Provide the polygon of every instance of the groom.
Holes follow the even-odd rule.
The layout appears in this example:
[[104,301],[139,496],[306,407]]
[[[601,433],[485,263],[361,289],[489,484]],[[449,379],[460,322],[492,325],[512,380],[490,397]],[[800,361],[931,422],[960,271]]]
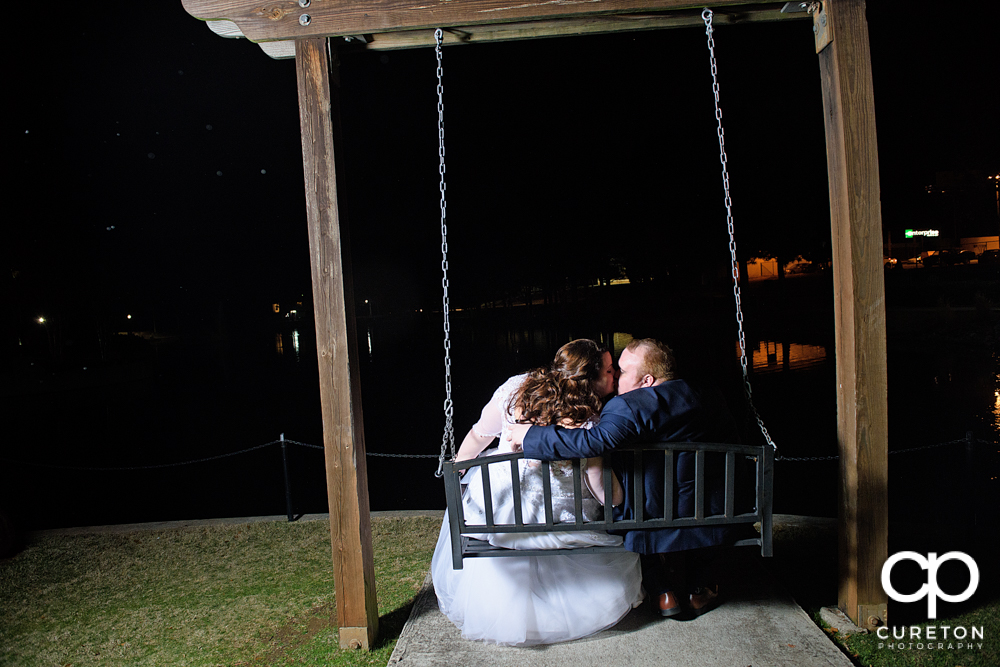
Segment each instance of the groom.
[[[603,409],[599,425],[591,429],[567,429],[556,426],[515,425],[511,436],[515,451],[522,444],[525,457],[540,460],[559,460],[599,456],[621,446],[650,442],[738,442],[737,431],[720,394],[699,389],[676,377],[676,363],[670,347],[654,339],[633,340],[621,354],[618,393]],[[656,596],[661,614],[667,618],[684,612],[681,595],[683,561],[688,560],[704,564],[712,554],[701,550],[731,543],[736,539],[732,526],[712,526],[636,530],[624,532],[624,547],[641,555],[645,590]],[[643,455],[645,511],[646,518],[662,518],[663,456]],[[676,459],[677,516],[694,516],[694,452],[679,452]],[[695,617],[714,608],[719,604],[717,583],[708,572],[698,573],[684,602]],[[723,470],[714,454],[706,456],[706,514],[721,514],[724,510]],[[618,519],[631,519],[637,514],[629,492],[622,506],[614,508]],[[632,488],[631,466],[624,466],[625,486]]]

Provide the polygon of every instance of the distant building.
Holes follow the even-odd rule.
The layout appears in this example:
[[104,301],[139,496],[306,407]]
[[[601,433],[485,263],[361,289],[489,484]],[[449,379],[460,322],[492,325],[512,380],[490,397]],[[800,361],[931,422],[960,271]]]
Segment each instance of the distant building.
[[959,239],[956,249],[961,250],[970,250],[976,253],[976,255],[981,255],[985,250],[994,249],[1000,249],[1000,235],[991,236],[969,237]]
[[919,226],[929,223],[931,227],[941,229],[941,236],[956,239],[962,237],[985,236],[1000,232],[1000,211],[997,204],[997,184],[992,175],[984,171],[968,170],[958,171],[936,172],[934,184],[925,186],[928,205],[924,207],[923,221]]

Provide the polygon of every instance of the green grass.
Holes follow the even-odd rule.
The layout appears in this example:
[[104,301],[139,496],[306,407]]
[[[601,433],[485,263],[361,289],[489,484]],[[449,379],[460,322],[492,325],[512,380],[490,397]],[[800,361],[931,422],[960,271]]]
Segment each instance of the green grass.
[[[930,650],[916,648],[919,642],[906,640],[907,648],[888,648],[888,644],[896,644],[899,640],[889,639],[880,639],[874,634],[863,634],[845,635],[836,628],[830,628],[817,617],[817,621],[858,665],[880,667],[995,667],[1000,664],[1000,655],[998,651],[1000,632],[1000,604],[994,601],[969,612],[934,622],[934,626],[967,627],[984,627],[984,638],[974,640],[967,638],[962,644],[975,643],[972,648],[948,649],[949,640],[941,639],[940,630],[936,631],[938,638],[932,643],[936,646],[940,641],[946,648]],[[957,640],[952,639],[950,643],[956,647]],[[927,628],[927,623],[916,626]]]
[[79,536],[47,536],[33,541],[17,556],[0,562],[0,666],[103,665],[385,665],[426,574],[440,524],[438,518],[373,518],[376,581],[380,618],[380,636],[373,651],[340,651],[335,617],[335,598],[327,521],[292,523],[280,522]]
[[[379,518],[372,519],[380,634],[373,651],[339,650],[328,524],[324,521],[291,523],[281,522],[80,536],[49,536],[35,540],[19,555],[0,562],[0,667],[119,665],[139,666],[386,665],[428,569],[441,520],[423,517]],[[775,557],[762,562],[809,613],[836,602],[836,529],[780,525],[775,532]],[[888,650],[875,635],[846,635],[828,628],[830,635],[858,665],[881,667],[991,667],[1000,664],[1000,598],[986,593],[981,604],[937,624],[985,626],[983,650],[964,651]]]

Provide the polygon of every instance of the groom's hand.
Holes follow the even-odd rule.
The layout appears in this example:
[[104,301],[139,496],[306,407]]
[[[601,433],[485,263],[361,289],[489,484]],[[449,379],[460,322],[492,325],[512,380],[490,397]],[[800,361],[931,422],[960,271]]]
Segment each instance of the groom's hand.
[[511,444],[511,450],[517,452],[523,450],[523,440],[531,424],[515,424],[512,425],[508,434],[508,439]]

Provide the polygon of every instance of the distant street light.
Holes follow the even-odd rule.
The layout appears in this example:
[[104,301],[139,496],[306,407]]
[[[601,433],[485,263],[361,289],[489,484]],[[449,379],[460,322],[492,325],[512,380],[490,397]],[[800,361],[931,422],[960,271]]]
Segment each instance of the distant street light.
[[39,316],[36,320],[36,322],[43,326],[45,332],[51,358],[54,360],[55,356],[54,346],[52,336],[52,332],[48,329],[47,320],[44,316]]
[[997,209],[997,215],[1000,219],[1000,174],[995,174],[997,175],[987,177],[989,181],[991,179],[995,182]]

